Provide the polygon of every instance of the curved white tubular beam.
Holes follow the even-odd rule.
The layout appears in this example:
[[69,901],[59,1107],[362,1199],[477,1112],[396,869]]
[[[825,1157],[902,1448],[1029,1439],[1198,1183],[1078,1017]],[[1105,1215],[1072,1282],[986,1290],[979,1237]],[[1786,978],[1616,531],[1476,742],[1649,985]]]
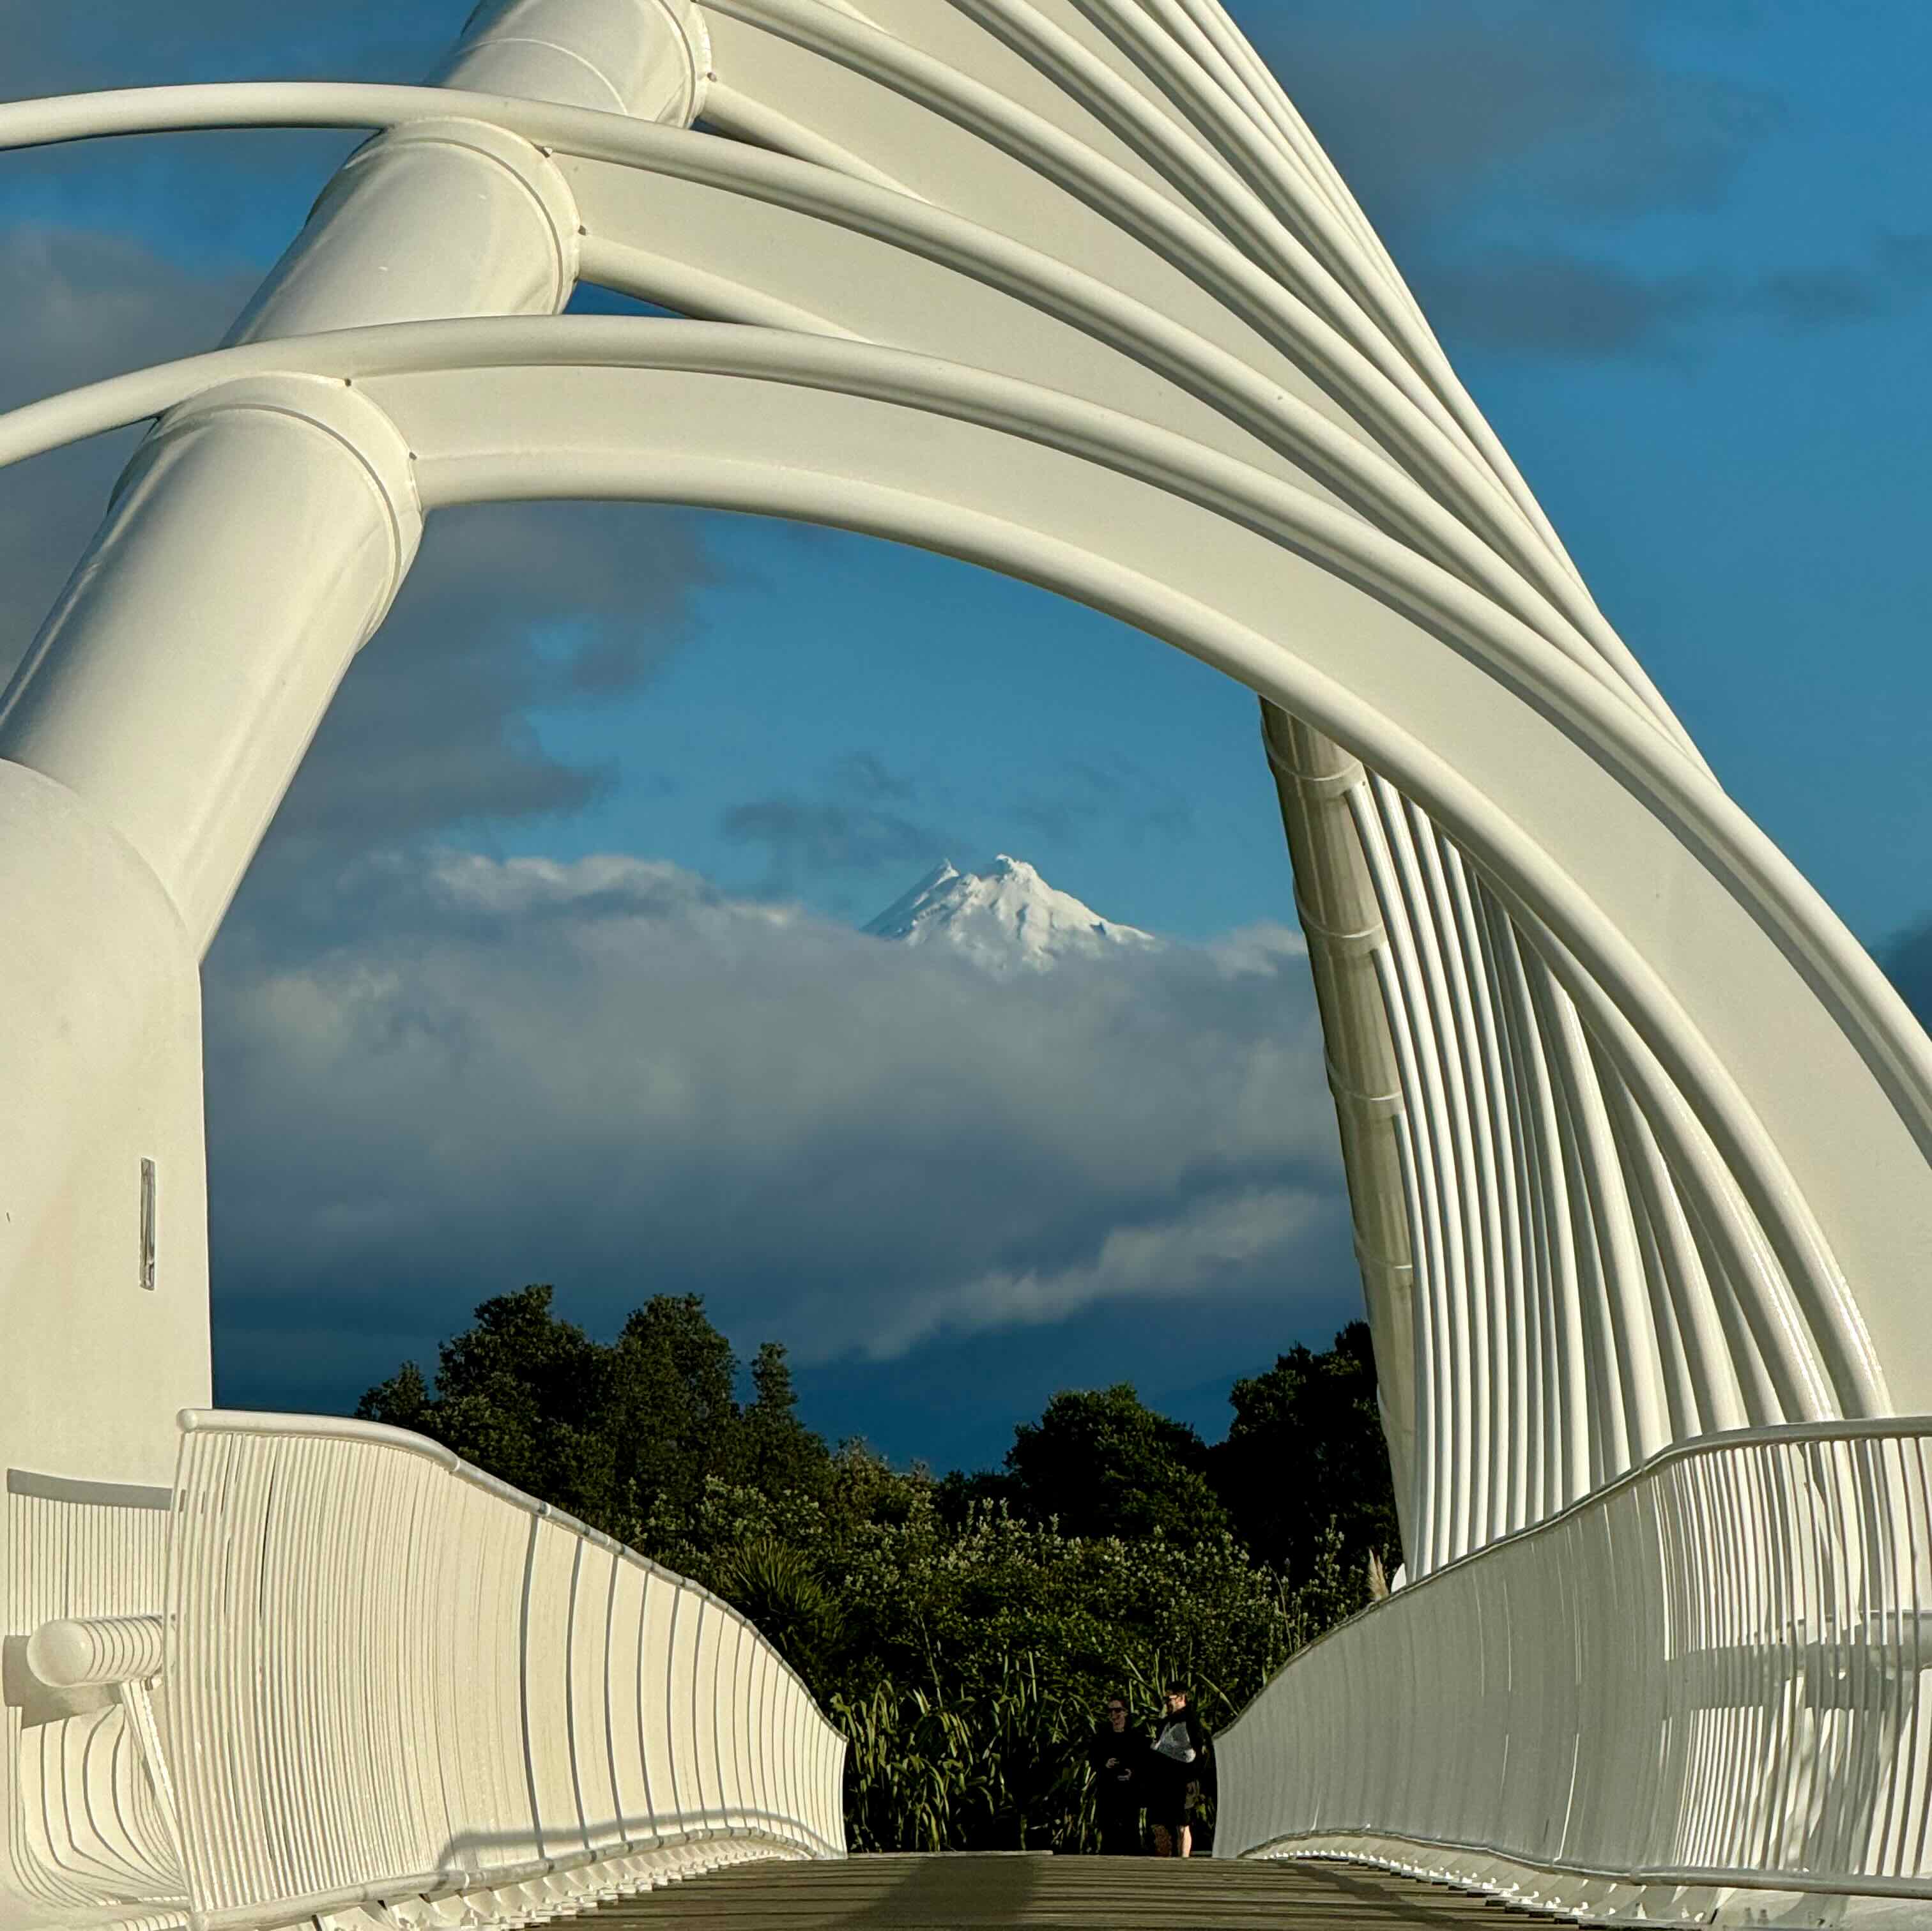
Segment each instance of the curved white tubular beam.
[[[1394,532],[1474,580],[1582,657],[1588,652],[1573,625],[1501,556],[1488,553],[1402,471],[1318,413],[1324,397],[1303,408],[1240,358],[1049,253],[890,194],[857,193],[836,174],[613,117],[456,91],[326,83],[246,84],[151,90],[0,107],[0,147],[167,128],[256,125],[410,125],[456,115],[510,127],[549,151],[651,170],[664,178],[716,187],[863,232],[997,286],[1112,345],[1201,397]],[[818,313],[824,300],[862,303],[893,292],[878,283],[876,261],[827,259],[827,236],[774,238],[746,226],[742,205],[720,220],[714,207],[676,222],[674,232],[683,249],[726,251],[740,271],[802,278],[814,296],[800,312]],[[621,264],[626,232],[649,238],[660,259],[668,211],[661,197],[610,207],[617,186],[567,167],[583,212],[606,232],[614,217],[621,231],[603,243],[602,268]],[[956,324],[950,344],[893,340],[940,352],[974,338]],[[1024,341],[1014,352],[1036,375],[1037,344]],[[934,301],[925,313],[938,325],[956,304]],[[627,284],[647,295],[658,291],[643,278]],[[893,305],[896,321],[908,307],[902,295]],[[1122,400],[1116,376],[1110,400]]]
[[[1347,193],[1336,194],[1331,179],[1314,168],[1214,42],[1176,0],[1149,0],[1143,14],[1129,13],[1076,0],[1081,13],[1114,43],[1216,152],[1240,175],[1245,185],[1291,226],[1306,223],[1304,239],[1321,255],[1330,271],[1346,277],[1344,264],[1358,258],[1415,319],[1421,316],[1375,232]],[[1280,180],[1284,165],[1292,178],[1292,186]]]
[[[1458,384],[1430,332],[1417,325],[1406,306],[1391,301],[1379,275],[1321,220],[1322,209],[1287,193],[1286,219],[1196,142],[1177,139],[1174,123],[1070,34],[1055,27],[1028,0],[952,0],[955,5],[988,27],[1089,111],[1259,265],[1267,268],[1372,355],[1384,342],[1404,358],[1448,411],[1452,421],[1546,540],[1554,540],[1540,511],[1493,436]],[[1157,52],[1162,37],[1128,11],[1112,15],[1114,32],[1147,52]],[[1318,232],[1317,247],[1310,248],[1302,230],[1312,225]]]
[[[674,134],[628,125],[612,117],[434,90],[289,84],[273,85],[148,90],[71,103],[33,103],[0,110],[0,145],[78,138],[88,133],[169,127],[282,124],[298,119],[307,124],[360,124],[384,115],[400,126],[428,115],[431,109],[496,110],[530,136],[574,137],[580,145],[646,151],[655,138],[668,145],[681,140]],[[1841,947],[1866,991],[1883,985],[1874,968],[1839,935]],[[1924,1088],[1927,1055],[1907,1025],[1903,1044],[1919,1060],[1913,1084]]]
[[[1546,595],[1387,457],[1214,343],[1055,258],[943,211],[813,167],[667,129],[454,91],[319,83],[156,89],[0,108],[0,146],[167,128],[260,125],[418,125],[426,118],[495,116],[558,156],[585,223],[578,250],[586,276],[700,316],[874,338],[957,358],[976,351],[1014,373],[1134,411],[1264,463],[1278,455],[1283,473],[1304,477],[1493,598],[1585,664],[1596,665],[1593,644]],[[1162,379],[1150,385],[1019,314],[1012,301],[1102,342]],[[976,308],[952,276],[962,274],[1012,300]],[[926,292],[910,275],[910,254],[952,271]],[[771,291],[776,278],[800,297],[790,302]],[[650,237],[648,250],[623,238]]]
[[[1054,440],[1083,462],[1105,460],[1213,508],[1218,542],[1244,525],[1258,533],[1272,565],[1247,564],[1268,577],[1286,568],[1303,586],[1292,597],[1278,582],[1266,614],[1257,606],[1250,625],[1278,627],[1279,612],[1337,592],[1336,580],[1320,573],[1305,583],[1284,541],[1342,567],[1358,581],[1375,583],[1387,606],[1354,600],[1348,664],[1334,667],[1358,687],[1373,652],[1363,648],[1372,633],[1386,633],[1391,649],[1384,719],[1431,709],[1424,693],[1448,700],[1450,684],[1458,692],[1426,726],[1433,748],[1424,751],[1411,731],[1396,726],[1382,755],[1381,732],[1352,717],[1342,739],[1365,750],[1445,826],[1462,820],[1456,835],[1539,910],[1636,1026],[1735,1164],[1795,1280],[1826,1317],[1843,1288],[1822,1258],[1819,1234],[1764,1132],[1698,1028],[1686,1026],[1684,1004],[1639,965],[1630,940],[1657,918],[1657,879],[1682,874],[1682,889],[1705,891],[1721,880],[1718,899],[1696,922],[1716,937],[1723,904],[1745,916],[1724,935],[1726,997],[1705,1002],[1714,1026],[1725,1020],[1743,979],[1740,961],[1766,943],[1762,922],[1777,927],[1776,868],[1756,862],[1761,842],[1714,788],[1641,727],[1598,681],[1497,618],[1490,607],[1363,526],[1251,470],[1150,428],[1002,379],[873,349],[682,324],[613,323],[580,319],[544,323],[476,322],[342,333],[305,342],[298,352],[277,343],[226,352],[20,412],[4,440],[13,451],[166,404],[212,381],[296,361],[311,369],[362,370],[355,386],[367,397],[379,396],[383,368],[442,360],[580,361],[594,342],[601,352],[769,379],[768,382],[850,383],[882,399],[1006,425]],[[1558,815],[1522,795],[1559,776],[1562,796],[1574,802],[1588,793],[1612,816],[1576,824],[1576,875],[1596,875],[1598,895],[1582,901],[1521,826]],[[1271,699],[1319,721],[1337,694],[1303,694],[1268,677],[1259,685]],[[1417,614],[1453,646],[1416,652],[1423,634],[1373,613],[1394,606]],[[1834,1374],[1850,1374],[1841,1393],[1852,1404],[1874,1399],[1856,1363],[1840,1354]],[[1639,799],[1648,799],[1629,842],[1604,838],[1604,825],[1625,817]],[[428,505],[442,498],[441,475],[463,473],[425,460],[418,469]],[[1505,684],[1517,694],[1506,701],[1503,732],[1479,750],[1485,728],[1495,729]],[[1552,754],[1544,771],[1522,747],[1548,739]],[[1676,826],[1697,820],[1695,851],[1678,841]],[[418,450],[436,445],[412,420],[407,433]],[[1513,767],[1472,784],[1470,772],[1499,763]],[[1312,623],[1297,644],[1321,656]],[[796,408],[815,391],[778,389]],[[1819,1345],[1843,1350],[1847,1336],[1821,1334]],[[613,401],[610,421],[622,424],[637,420]],[[1181,497],[1162,494],[1163,517],[1172,517]],[[1600,894],[1606,889],[1620,909],[1606,916]],[[1230,661],[1246,661],[1252,643],[1234,646]],[[918,443],[937,450],[931,423]],[[1817,1105],[1817,1087],[1807,1084],[1807,1108]],[[1462,772],[1443,772],[1446,749]],[[526,442],[541,442],[533,426],[522,431]],[[792,501],[782,487],[773,508]],[[1361,700],[1343,700],[1345,715]]]
[[[1016,104],[1022,90],[986,85],[901,41],[832,12],[818,0],[730,0],[711,9],[718,57],[740,89],[808,98],[818,118],[863,127],[897,172],[924,196],[1011,231],[1039,222],[1058,241],[1082,221],[1059,199],[1063,196],[1114,238],[1138,242],[1142,254],[1180,269],[1196,299],[1204,292],[1298,369],[1533,578],[1550,570],[1552,553],[1543,535],[1409,363],[1345,304],[1325,304],[1347,326],[1306,303],[1190,208],[1112,157],[1103,130],[1089,142],[1065,132],[1055,119]],[[1640,670],[1606,631],[1599,642],[1641,691],[1649,688]],[[1575,579],[1558,565],[1550,580],[1553,595],[1575,601]],[[1125,270],[1124,285],[1142,294],[1145,259]],[[922,41],[949,17],[935,10],[921,15]],[[1027,181],[1005,186],[999,177],[1010,169]],[[1069,103],[1052,95],[1063,118]],[[1591,610],[1581,619],[1601,627]]]

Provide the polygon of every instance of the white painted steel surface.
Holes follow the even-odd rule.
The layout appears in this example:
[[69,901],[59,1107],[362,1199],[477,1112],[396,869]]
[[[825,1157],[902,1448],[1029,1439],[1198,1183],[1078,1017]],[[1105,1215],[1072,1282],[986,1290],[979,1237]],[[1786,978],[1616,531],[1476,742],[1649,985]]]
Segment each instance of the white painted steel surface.
[[[19,941],[0,955],[0,1304],[8,1325],[0,1456],[109,1487],[163,1479],[173,1408],[208,1400],[206,1225],[196,966],[352,655],[373,637],[442,505],[566,495],[686,502],[830,523],[959,555],[1112,612],[1242,680],[1258,695],[1327,1041],[1409,1579],[1443,1578],[1356,1630],[1415,1627],[1439,1646],[1479,1573],[1557,1606],[1565,1549],[1680,1478],[1669,1452],[1713,1435],[1932,1409],[1932,1345],[1918,1283],[1932,1242],[1932,1044],[1832,913],[1727,798],[1585,585],[1319,145],[1213,0],[493,0],[428,87],[245,82],[0,105],[0,148],[176,127],[372,127],[220,350],[0,418],[0,462],[154,418],[104,525],[0,702],[0,898]],[[802,1691],[736,1626],[630,1581],[634,1560],[528,1516],[515,1685],[496,1658],[479,1708],[416,1707],[437,1738],[482,1726],[475,1759],[370,1824],[351,1786],[304,1783],[340,1735],[291,1754],[238,1699],[212,1726],[230,1753],[186,1754],[176,1690],[231,1666],[176,1630],[160,1694],[80,1678],[146,1639],[152,1524],[108,1495],[78,1540],[25,1478],[6,1498],[8,1627],[63,1678],[10,1710],[0,1768],[14,1906],[80,1911],[152,1897],[170,1858],[210,1873],[208,1910],[267,1910],[279,1887],[387,1882],[459,1814],[525,1837],[531,1857],[604,1858],[643,1814],[754,1833],[824,1774],[754,1745],[804,1723]],[[1782,1811],[1796,1773],[1724,1720],[1638,1817],[1624,1786],[1581,1782],[1563,1826],[1634,1872],[1694,1841],[1778,1876],[1812,1852],[1802,1833],[1701,1838],[1712,1801]],[[1850,1573],[1873,1546],[1859,1510],[1804,1513],[1777,1483],[1778,1507],[1698,1516],[1712,1589],[1751,1671],[1778,1668],[1750,1576]],[[401,1486],[448,1479],[340,1439],[223,1426],[249,1509],[278,1456]],[[627,1654],[694,1691],[639,1716],[634,1752],[580,1753]],[[392,1522],[336,1521],[315,1504],[376,1603],[412,1551]],[[1253,1751],[1230,1800],[1279,1820],[1333,1796]],[[1570,1720],[1556,1687],[1495,1717],[1508,1777]],[[668,323],[559,317],[580,274],[691,318]],[[1658,1557],[1618,1577],[1654,1624],[1689,1573]],[[121,1790],[113,1829],[69,1842],[68,1787]],[[278,1720],[327,1725],[326,1662],[302,1662]],[[1923,1771],[1878,1752],[1887,1816],[1925,1813]],[[1658,1666],[1643,1693],[1694,1729],[1702,1679]],[[1550,1855],[1553,1840],[1478,1778],[1500,1832]],[[1386,1833],[1418,1816],[1398,1765],[1372,1795]],[[310,1582],[292,1552],[285,1614],[256,1633],[279,1656]],[[538,1705],[518,1782],[491,1753]],[[1325,1646],[1284,1678],[1263,1713],[1344,1651]],[[1817,1765],[1837,1762],[1832,1726],[1792,1723]],[[301,1790],[320,1819],[311,1842],[278,1822]],[[182,1519],[220,1561],[220,1515]],[[1918,1520],[1883,1482],[1862,1504]]]
[[[205,1412],[184,1415],[166,1600],[166,1749],[176,1766],[188,1894],[200,1923],[264,1926],[358,1905],[459,1894],[483,1918],[525,1916],[525,1896],[591,1901],[748,1855],[842,1855],[843,1744],[771,1646],[722,1600],[405,1432],[332,1418]],[[748,1786],[749,1764],[785,1771],[788,1795],[767,1799]],[[754,1685],[775,1678],[784,1693],[754,1709]]]
[[[1217,1742],[1222,1783],[1217,1855],[1359,1856],[1546,1906],[1698,1922],[1728,1905],[1734,1921],[1844,1922],[1849,1900],[1932,1915],[1932,1704],[1922,1693],[1932,1663],[1932,1423],[1915,1421],[1750,1432],[1675,1448],[1553,1519],[1439,1571],[1332,1632],[1294,1659]],[[1772,1918],[1746,1920],[1760,1891],[1787,1893]]]

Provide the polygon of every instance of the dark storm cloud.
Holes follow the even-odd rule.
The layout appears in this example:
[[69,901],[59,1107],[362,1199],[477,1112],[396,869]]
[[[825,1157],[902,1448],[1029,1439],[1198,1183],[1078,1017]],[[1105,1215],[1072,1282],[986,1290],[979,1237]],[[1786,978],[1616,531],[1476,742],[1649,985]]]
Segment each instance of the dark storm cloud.
[[1894,938],[1878,952],[1879,961],[1899,993],[1923,1025],[1932,1030],[1932,917],[1928,917]]
[[732,841],[764,850],[768,868],[763,890],[768,897],[788,895],[806,880],[842,872],[863,874],[900,874],[933,864],[954,842],[930,817],[920,781],[868,751],[842,756],[824,772],[812,793],[753,799],[728,808],[720,815],[719,828]]
[[1921,236],[1882,236],[1860,260],[1833,265],[1787,266],[1744,277],[1712,272],[1655,274],[1564,252],[1491,250],[1427,264],[1414,277],[1425,306],[1450,348],[1472,347],[1510,355],[1597,359],[1682,353],[1699,346],[1690,332],[1700,322],[1760,323],[1806,333],[1871,320],[1918,302],[1932,287],[1932,242]]
[[1932,289],[1932,235],[1888,235],[1880,237],[1864,262],[1837,265],[1787,268],[1772,271],[1762,277],[1754,290],[1756,306],[1772,319],[1793,328],[1809,330],[1873,319],[1916,303]]
[[758,800],[729,808],[721,816],[720,827],[728,838],[763,847],[768,854],[772,889],[782,890],[802,876],[848,871],[875,872],[931,860],[939,855],[947,841],[934,829],[881,808],[787,797]]
[[[690,597],[707,575],[697,520],[680,511],[626,505],[546,505],[446,511],[432,520],[416,567],[388,622],[351,668],[245,889],[259,896],[284,889],[289,870],[327,864],[368,845],[462,823],[506,821],[580,810],[607,785],[610,774],[547,750],[532,717],[605,702],[648,679],[683,636]],[[148,363],[196,352],[218,340],[252,285],[245,271],[198,276],[124,237],[33,226],[0,235],[0,282],[10,289],[0,406],[10,406]],[[134,443],[133,431],[0,473],[0,680],[11,673],[98,523],[110,486]]]
[[892,946],[790,908],[726,897],[675,866],[613,856],[566,865],[447,853],[365,860],[314,899],[297,945],[286,918],[258,934],[244,911],[210,966],[208,1012],[213,1216],[224,1324],[259,1351],[291,1329],[369,1333],[366,1378],[449,1330],[483,1295],[537,1277],[566,1282],[582,1318],[610,1322],[647,1291],[701,1291],[728,1326],[783,1335],[806,1358],[893,1357],[934,1338],[1054,1323],[1103,1305],[1181,1308],[1268,1293],[1335,1295],[1331,1260],[1341,1195],[1306,967],[1293,936],[1264,928],[1219,950],[1184,947],[1002,981],[938,952]]
[[1464,0],[1454,7],[1385,0],[1249,0],[1240,17],[1372,217],[1400,242],[1480,196],[1501,196],[1598,219],[1712,197],[1782,115],[1775,100],[1724,77],[1676,67],[1654,52],[1646,29],[1659,9],[1640,0]]
[[1104,826],[1109,833],[1138,847],[1151,837],[1184,837],[1193,830],[1193,812],[1186,796],[1169,780],[1127,760],[1102,761],[1076,757],[1065,759],[1054,769],[1052,784],[1041,786],[1014,801],[1013,814],[1018,822],[1059,843],[1072,842]]
[[468,8],[444,0],[339,0],[336,5],[266,7],[250,0],[87,0],[85,4],[40,4],[35,0],[5,0],[0,10],[7,58],[3,85],[8,97],[119,86],[255,78],[416,79],[455,37]]
[[[152,362],[193,352],[218,338],[248,291],[245,274],[193,275],[126,237],[32,225],[0,232],[0,284],[8,293],[1,322],[6,352],[0,356],[0,409],[9,409]],[[96,524],[112,481],[133,448],[136,432],[130,431],[0,471],[0,685],[10,674]]]
[[691,594],[707,576],[695,519],[678,512],[626,505],[546,505],[444,511],[431,523],[417,563],[389,619],[350,670],[278,820],[268,862],[284,851],[311,862],[316,846],[356,847],[465,822],[513,820],[579,810],[601,793],[612,774],[552,754],[530,721],[531,714],[601,701],[633,689],[652,675],[684,635]]

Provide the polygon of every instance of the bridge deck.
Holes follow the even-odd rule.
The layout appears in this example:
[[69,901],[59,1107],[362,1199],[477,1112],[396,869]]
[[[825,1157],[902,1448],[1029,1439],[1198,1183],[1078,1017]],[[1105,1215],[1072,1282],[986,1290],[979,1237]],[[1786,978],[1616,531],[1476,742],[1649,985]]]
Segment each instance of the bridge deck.
[[844,1927],[907,1931],[1368,1931],[1368,1927],[1436,1931],[1497,1924],[1519,1915],[1497,1903],[1354,1866],[1249,1864],[1014,1855],[860,1856],[839,1862],[749,1864],[603,1907],[591,1915],[602,1931],[716,1931],[726,1926],[753,1931],[842,1931]]

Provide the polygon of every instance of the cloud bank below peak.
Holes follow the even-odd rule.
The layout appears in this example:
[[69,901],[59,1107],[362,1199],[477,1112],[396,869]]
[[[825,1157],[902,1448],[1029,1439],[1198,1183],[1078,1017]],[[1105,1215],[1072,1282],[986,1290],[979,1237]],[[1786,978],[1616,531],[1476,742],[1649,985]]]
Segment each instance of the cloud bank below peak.
[[337,1358],[310,1398],[340,1400],[455,1328],[483,1297],[538,1278],[560,1283],[577,1318],[610,1324],[650,1291],[701,1291],[729,1332],[784,1339],[803,1362],[894,1358],[935,1338],[1019,1328],[1160,1298],[1202,1312],[1221,1298],[1280,1295],[1289,1327],[1298,1292],[1334,1299],[1330,1261],[1345,1208],[1310,982],[1294,934],[1260,928],[1220,949],[1172,944],[1066,959],[1054,972],[1000,979],[945,949],[894,945],[790,906],[729,895],[678,866],[608,854],[570,862],[394,853],[358,863],[309,899],[310,930],[241,916],[211,957],[208,1006],[212,1214],[224,1318],[259,1360],[298,1332],[334,1331]]

